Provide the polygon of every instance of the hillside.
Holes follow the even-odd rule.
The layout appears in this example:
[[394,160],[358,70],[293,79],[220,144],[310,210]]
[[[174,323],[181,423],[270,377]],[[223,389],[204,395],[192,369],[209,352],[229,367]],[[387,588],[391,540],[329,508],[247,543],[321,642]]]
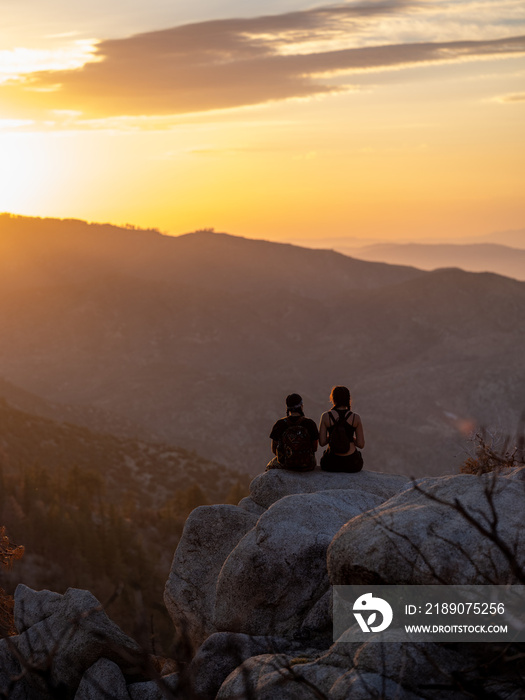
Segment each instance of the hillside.
[[139,440],[154,441],[154,436],[142,426],[127,419],[123,416],[112,413],[101,408],[94,408],[93,406],[69,405],[49,401],[35,394],[20,388],[0,377],[0,402],[6,402],[11,407],[38,417],[47,418],[60,424],[67,423],[81,427],[85,427],[97,433],[107,433],[119,437],[127,437],[131,436]]
[[[172,239],[157,233],[73,224],[45,222],[46,260],[55,267],[44,279],[42,269],[37,288],[30,277],[18,276],[18,289],[0,297],[0,322],[4,331],[0,362],[5,380],[50,402],[104,411],[165,441],[251,473],[261,472],[270,456],[268,435],[273,422],[282,415],[285,395],[296,390],[304,396],[306,412],[315,419],[327,408],[330,386],[341,383],[351,386],[355,409],[362,415],[366,433],[365,464],[371,468],[412,474],[448,472],[462,461],[466,429],[477,422],[514,431],[521,414],[525,383],[521,349],[525,336],[525,284],[495,275],[442,270],[431,273],[407,268],[356,261],[339,254],[203,232]],[[29,233],[38,240],[41,220],[23,220],[20,240],[8,233],[26,271],[39,265],[40,248],[27,245]],[[13,227],[18,220],[8,219],[0,223]]]
[[99,433],[71,423],[62,423],[15,409],[0,398],[0,460],[3,473],[9,475],[35,467],[64,476],[74,469],[81,481],[82,475],[91,474],[103,489],[107,503],[119,504],[124,501],[140,509],[161,507],[177,493],[194,485],[200,485],[207,500],[214,502],[225,498],[238,481],[247,485],[247,476],[180,447],[165,444],[122,438],[106,433]]
[[187,515],[193,508],[206,503],[238,501],[247,489],[248,477],[177,447],[121,438],[36,416],[13,408],[1,399],[0,404],[0,519],[13,541],[25,545],[25,554],[12,571],[3,573],[2,586],[12,592],[20,581],[38,589],[48,588],[64,591],[69,587],[89,586],[104,602],[120,590],[112,613],[131,634],[153,615],[156,634],[162,644],[170,644],[172,634],[161,602],[164,582]]

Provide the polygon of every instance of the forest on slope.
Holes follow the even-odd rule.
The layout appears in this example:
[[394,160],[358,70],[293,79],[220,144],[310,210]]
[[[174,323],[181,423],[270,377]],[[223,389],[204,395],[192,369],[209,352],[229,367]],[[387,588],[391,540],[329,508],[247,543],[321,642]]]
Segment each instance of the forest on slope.
[[247,492],[248,477],[178,447],[123,439],[107,434],[96,433],[85,428],[35,416],[15,409],[2,400],[0,406],[0,523],[5,524],[10,541],[24,546],[25,554],[9,572],[2,572],[2,586],[11,594],[19,581],[31,587],[63,592],[69,587],[87,588],[103,602],[113,599],[109,613],[128,633],[138,638],[148,648],[167,649],[173,630],[161,600],[172,557],[188,514],[197,506],[213,502],[237,503]]

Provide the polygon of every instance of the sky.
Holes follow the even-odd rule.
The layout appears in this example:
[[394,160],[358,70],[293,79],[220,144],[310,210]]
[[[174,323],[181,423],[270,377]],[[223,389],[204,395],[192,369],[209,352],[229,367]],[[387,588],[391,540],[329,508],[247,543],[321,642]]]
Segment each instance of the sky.
[[61,0],[0,0],[0,211],[150,227],[175,235],[204,228],[257,238],[292,241],[333,240],[346,237],[395,241],[456,240],[525,227],[525,5],[522,0],[385,0],[317,3],[300,0],[199,0],[96,0],[72,2]]

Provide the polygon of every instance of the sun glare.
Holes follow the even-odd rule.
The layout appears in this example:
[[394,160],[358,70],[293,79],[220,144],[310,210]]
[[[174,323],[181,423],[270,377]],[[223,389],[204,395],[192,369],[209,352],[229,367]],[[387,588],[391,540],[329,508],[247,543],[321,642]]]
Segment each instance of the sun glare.
[[9,50],[0,50],[0,83],[12,80],[20,79],[31,73],[39,71],[52,71],[77,69],[89,62],[96,62],[100,60],[96,53],[97,40],[91,39],[73,41],[62,47],[50,49],[34,49],[19,47]]
[[523,227],[523,84],[525,43],[519,34],[525,21],[519,0],[505,0],[496,12],[494,2],[419,5],[411,9],[373,3],[302,11],[280,19],[236,20],[233,25],[202,22],[122,37],[77,23],[43,27],[38,34],[11,32],[0,53],[0,210],[29,215],[85,218],[92,221],[131,222],[176,233],[207,226],[237,234],[279,238],[353,235],[384,238],[464,235]]
[[8,131],[0,134],[0,211],[5,211],[29,213],[37,213],[44,204],[50,193],[51,182],[49,165],[52,160],[51,154],[47,152],[43,138],[38,134],[19,133]]

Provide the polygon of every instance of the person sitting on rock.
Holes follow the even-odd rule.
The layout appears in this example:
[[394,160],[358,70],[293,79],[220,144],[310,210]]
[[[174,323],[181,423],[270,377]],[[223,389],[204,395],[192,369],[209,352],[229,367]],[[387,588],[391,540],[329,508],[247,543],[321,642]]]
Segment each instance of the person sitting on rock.
[[333,408],[321,416],[319,431],[319,445],[324,446],[328,445],[320,460],[321,470],[335,472],[359,472],[363,467],[363,458],[358,448],[363,448],[365,444],[362,422],[360,416],[351,410],[351,398],[349,388],[342,386],[334,386],[331,392],[330,397]]
[[295,393],[286,397],[286,417],[279,420],[274,425],[270,434],[272,452],[276,455],[267,465],[266,470],[273,469],[284,469],[294,471],[310,471],[316,467],[315,453],[318,447],[319,434],[315,422],[304,415],[302,397]]

